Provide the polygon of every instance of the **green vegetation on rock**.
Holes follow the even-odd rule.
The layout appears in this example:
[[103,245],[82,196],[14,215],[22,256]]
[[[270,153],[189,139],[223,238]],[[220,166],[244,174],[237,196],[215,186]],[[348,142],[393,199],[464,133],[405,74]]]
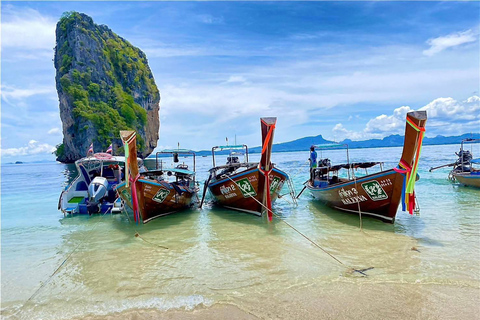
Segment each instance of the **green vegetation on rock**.
[[[57,88],[59,95],[64,94],[71,108],[70,113],[74,121],[72,137],[76,135],[87,136],[81,133],[93,129],[94,134],[93,143],[104,150],[114,140],[118,141],[119,130],[134,130],[138,132],[137,139],[139,154],[144,151],[146,144],[143,137],[147,123],[147,110],[144,106],[156,101],[158,106],[159,93],[148,65],[145,54],[127,41],[115,34],[106,26],[94,24],[92,19],[86,15],[75,12],[65,12],[57,25],[57,42],[55,63],[57,70]],[[64,148],[57,152],[67,152]]]

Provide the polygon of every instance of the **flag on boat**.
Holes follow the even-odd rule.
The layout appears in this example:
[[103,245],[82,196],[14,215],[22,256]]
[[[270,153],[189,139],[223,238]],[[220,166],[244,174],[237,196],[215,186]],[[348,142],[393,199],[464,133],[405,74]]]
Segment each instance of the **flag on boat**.
[[89,154],[93,154],[94,152],[93,148],[93,144],[92,142],[87,152],[87,157]]
[[110,144],[110,145],[106,151],[106,153],[108,153],[112,154],[113,150],[112,148],[112,144]]

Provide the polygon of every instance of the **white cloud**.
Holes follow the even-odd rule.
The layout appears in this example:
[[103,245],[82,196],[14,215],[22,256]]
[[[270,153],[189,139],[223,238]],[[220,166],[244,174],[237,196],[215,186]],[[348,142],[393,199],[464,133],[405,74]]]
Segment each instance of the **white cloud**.
[[[432,136],[450,134],[454,135],[461,134],[468,132],[480,132],[480,96],[473,96],[462,102],[457,101],[452,98],[438,98],[418,110],[426,110],[428,118],[426,128],[427,135]],[[354,140],[362,140],[374,138],[381,138],[393,134],[404,134],[406,113],[415,110],[408,106],[404,106],[394,109],[393,114],[388,116],[383,114],[368,121],[363,130],[359,131],[353,131],[346,128],[340,123],[336,124],[332,130],[336,138],[340,140],[348,138]]]
[[353,140],[362,140],[364,137],[363,133],[359,132],[355,132],[350,130],[347,130],[341,123],[337,123],[339,124],[336,124],[332,130],[332,131],[334,135],[334,140],[338,141],[343,140],[346,138]]
[[43,15],[33,9],[27,8],[22,10],[9,6],[5,6],[2,10],[2,48],[10,48],[10,47],[26,49],[43,49],[52,51],[52,50],[55,45],[55,29],[56,23],[55,19]]
[[224,18],[222,17],[215,17],[209,14],[204,14],[202,15],[198,15],[197,17],[199,21],[205,24],[221,24],[224,22]]
[[448,48],[458,46],[467,43],[477,41],[478,35],[474,34],[474,32],[470,29],[462,32],[453,33],[446,36],[442,36],[437,38],[429,39],[426,43],[431,46],[429,49],[423,51],[423,55],[432,56]]
[[227,83],[243,83],[247,82],[245,78],[246,77],[240,76],[230,76],[228,80],[227,79]]
[[428,114],[429,118],[442,119],[449,119],[452,121],[464,120],[469,121],[477,119],[480,119],[480,98],[477,96],[473,96],[468,99],[462,102],[458,102],[452,98],[440,98],[436,99],[420,109],[422,110],[426,110]]
[[405,123],[406,114],[413,110],[407,106],[401,106],[403,107],[396,108],[391,116],[384,115],[377,116],[376,118],[369,120],[364,131],[366,134],[397,133],[404,129]]
[[13,148],[1,149],[2,156],[20,156],[40,154],[50,154],[57,149],[55,147],[45,143],[42,144],[35,140],[30,140],[27,145],[28,146],[17,148]]
[[34,88],[18,88],[11,86],[1,85],[1,98],[8,102],[12,99],[15,100],[22,100],[30,97],[36,95],[49,95],[53,98],[56,97],[56,88],[52,86],[38,86]]
[[61,132],[60,128],[57,127],[50,129],[48,132],[49,135],[59,135]]

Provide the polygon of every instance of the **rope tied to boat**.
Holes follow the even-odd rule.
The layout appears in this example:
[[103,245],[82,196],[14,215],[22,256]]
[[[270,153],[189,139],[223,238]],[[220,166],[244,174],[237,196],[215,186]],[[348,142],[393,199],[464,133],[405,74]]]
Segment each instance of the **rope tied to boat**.
[[[347,265],[333,255],[314,241],[304,234],[289,223],[276,214],[270,209],[266,207],[259,201],[254,197],[249,194],[247,195],[250,197],[258,203],[263,207],[273,216],[274,216],[291,228],[312,244],[321,250],[326,254],[343,266],[354,272],[360,273],[362,275],[366,277],[369,276],[364,272],[372,269],[375,267],[371,267],[362,269],[356,269]],[[241,187],[232,179],[228,176],[226,177],[233,182],[239,189]]]
[[[90,235],[90,233],[91,232],[92,232],[102,219],[101,219],[99,219],[93,226],[89,232],[85,234],[85,235],[82,239],[63,261],[54,271],[48,278],[46,281],[42,282],[40,286],[25,302],[17,311],[15,314],[19,312],[38,295],[38,294],[52,279],[60,270],[78,249]],[[107,213],[111,213],[112,208],[111,208],[101,215],[101,218],[103,218]]]
[[417,147],[414,153],[414,159],[412,167],[402,159],[399,164],[398,168],[394,168],[393,170],[404,175],[404,179],[402,191],[402,210],[405,211],[408,207],[408,211],[412,216],[416,206],[416,199],[414,189],[418,169],[418,165],[422,147],[425,130],[425,127],[420,127],[414,123],[407,116],[406,122],[415,130],[419,132],[416,144]]

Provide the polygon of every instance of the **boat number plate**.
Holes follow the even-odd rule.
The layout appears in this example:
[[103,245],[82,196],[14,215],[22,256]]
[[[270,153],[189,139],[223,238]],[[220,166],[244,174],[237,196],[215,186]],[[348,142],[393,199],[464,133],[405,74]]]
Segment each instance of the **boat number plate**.
[[280,178],[275,176],[271,182],[270,189],[270,193],[273,194],[275,192],[279,185],[281,180]]
[[249,181],[248,178],[246,178],[236,181],[244,197],[246,198],[257,195],[252,185]]
[[158,192],[157,191],[156,195],[151,199],[157,202],[162,203],[170,193],[170,191],[166,189],[162,188],[160,188]]
[[374,201],[385,200],[383,199],[388,199],[388,196],[378,181],[374,180],[376,181],[365,182],[367,183],[362,183],[362,187],[366,192],[369,197]]

